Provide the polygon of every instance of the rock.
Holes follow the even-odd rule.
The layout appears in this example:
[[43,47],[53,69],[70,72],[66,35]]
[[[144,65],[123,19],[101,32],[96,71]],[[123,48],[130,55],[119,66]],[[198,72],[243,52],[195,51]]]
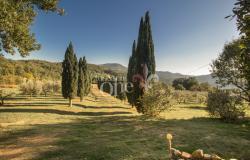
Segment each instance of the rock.
[[211,160],[212,158],[212,156],[208,154],[204,154],[203,159],[206,160]]
[[211,160],[221,160],[223,159],[218,156],[214,154],[214,156],[213,154]]
[[178,150],[174,148],[171,148],[171,153],[176,156],[181,156],[181,151]]
[[195,151],[192,153],[192,158],[195,159],[202,159],[204,155],[203,150],[199,149]]
[[191,159],[192,157],[192,155],[186,152],[182,152],[181,154],[181,158],[187,159]]

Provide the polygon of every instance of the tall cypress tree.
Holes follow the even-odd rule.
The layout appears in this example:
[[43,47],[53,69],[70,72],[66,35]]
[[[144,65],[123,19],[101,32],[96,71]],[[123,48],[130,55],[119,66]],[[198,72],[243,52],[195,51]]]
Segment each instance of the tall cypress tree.
[[142,16],[140,23],[137,45],[136,47],[135,42],[134,42],[133,46],[132,55],[130,58],[128,68],[127,79],[129,82],[133,82],[133,92],[127,94],[128,100],[131,105],[135,105],[138,111],[139,112],[143,112],[143,109],[139,99],[143,96],[145,89],[145,84],[149,75],[154,74],[155,74],[155,63],[154,48],[154,44],[153,42],[151,26],[149,12],[146,12],[144,19]]
[[65,55],[64,62],[63,60],[62,67],[63,71],[62,72],[62,94],[65,99],[69,99],[69,105],[71,108],[72,104],[72,99],[76,96],[77,92],[78,74],[78,64],[76,55],[75,55],[72,43],[71,41],[70,43],[66,50]]
[[85,57],[83,57],[83,66],[84,70],[83,68],[84,80],[84,96],[87,96],[89,94],[91,87],[91,80],[90,71],[89,73],[87,62]]
[[87,63],[85,57],[81,58],[80,58],[79,62],[79,66],[78,83],[78,89],[77,94],[80,98],[81,103],[83,101],[83,97],[88,95],[90,91],[91,85],[91,80],[90,75],[88,69]]
[[131,82],[128,85],[128,86],[127,90],[128,88],[127,96],[128,102],[133,106],[135,105],[133,95],[133,91],[134,91],[132,86],[133,78],[134,73],[135,75],[136,67],[136,41],[134,41],[133,44],[132,51],[132,55],[130,57],[128,67],[127,78],[127,82]]
[[84,85],[85,81],[84,83],[85,76],[84,78],[84,71],[85,67],[84,69],[83,59],[81,57],[79,60],[79,65],[78,80],[78,85],[77,96],[81,97],[80,98],[81,103],[83,101],[84,93],[85,86]]

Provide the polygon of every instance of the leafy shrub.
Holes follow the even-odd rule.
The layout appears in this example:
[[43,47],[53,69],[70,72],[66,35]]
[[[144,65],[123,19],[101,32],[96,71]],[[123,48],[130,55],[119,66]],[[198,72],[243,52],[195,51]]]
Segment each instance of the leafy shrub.
[[117,98],[121,100],[121,101],[125,101],[126,99],[126,93],[124,92],[120,92],[117,96]]
[[230,92],[226,90],[216,90],[212,92],[209,92],[208,97],[207,108],[209,112],[212,117],[217,117],[222,119],[226,121],[235,121],[245,116],[245,111],[244,113],[245,108],[244,104],[240,96],[234,94],[234,95]]
[[26,82],[22,84],[21,84],[19,88],[22,94],[25,95],[35,96],[39,95],[42,91],[42,83],[39,81],[34,81],[30,80]]
[[49,82],[46,82],[42,84],[42,91],[45,97],[50,93],[53,92],[53,84]]
[[141,99],[141,101],[143,109],[143,113],[146,115],[152,116],[154,117],[159,116],[160,113],[172,107],[173,103],[173,98],[172,100],[173,94],[173,89],[172,87],[162,83],[156,83],[152,85],[152,87],[147,90]]
[[16,94],[16,91],[12,89],[0,89],[0,106],[4,105],[4,101],[8,99],[9,98],[10,98]]

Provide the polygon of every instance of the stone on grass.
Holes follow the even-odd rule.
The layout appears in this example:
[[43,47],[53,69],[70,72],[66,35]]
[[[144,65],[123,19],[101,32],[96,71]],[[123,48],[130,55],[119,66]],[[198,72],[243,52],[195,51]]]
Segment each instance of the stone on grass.
[[208,154],[204,154],[203,159],[206,160],[211,160],[212,158],[212,156]]
[[192,158],[195,159],[199,159],[203,158],[204,155],[203,150],[199,149],[195,151],[192,153]]
[[213,154],[212,157],[212,159],[210,160],[222,160],[222,158],[221,158],[217,155]]
[[182,158],[187,159],[191,159],[192,157],[192,155],[186,152],[182,152],[181,157]]
[[181,151],[178,150],[174,148],[171,148],[171,153],[175,156],[181,156]]

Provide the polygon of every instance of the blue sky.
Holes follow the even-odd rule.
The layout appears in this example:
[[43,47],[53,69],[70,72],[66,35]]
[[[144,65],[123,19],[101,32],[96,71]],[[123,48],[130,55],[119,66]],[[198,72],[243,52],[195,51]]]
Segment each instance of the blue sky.
[[[230,21],[223,18],[230,14],[235,0],[76,0],[72,1],[66,0],[61,0],[60,5],[68,13],[64,16],[60,16],[53,14],[39,13],[32,29],[36,36],[38,42],[42,44],[42,49],[31,54],[27,59],[42,59],[52,61],[62,61],[66,47],[71,40],[74,45],[77,57],[86,56],[89,63],[99,64],[108,63],[119,63],[127,66],[128,61],[131,51],[133,40],[137,38],[140,18],[148,10],[150,11],[154,42],[155,44],[155,53],[157,70],[165,71],[178,72],[184,74],[190,74],[197,75],[209,73],[209,63],[218,56],[226,42],[238,37],[238,33],[234,20]],[[21,59],[16,54],[15,56],[7,56],[8,58]]]

